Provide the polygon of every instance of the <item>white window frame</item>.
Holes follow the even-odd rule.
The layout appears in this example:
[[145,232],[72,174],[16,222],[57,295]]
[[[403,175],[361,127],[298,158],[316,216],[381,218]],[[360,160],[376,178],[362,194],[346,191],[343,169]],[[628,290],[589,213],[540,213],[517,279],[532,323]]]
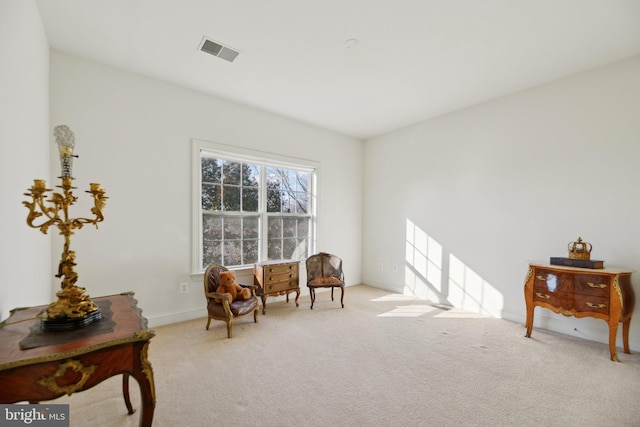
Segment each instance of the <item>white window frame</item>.
[[[311,172],[310,231],[309,254],[315,253],[317,242],[316,234],[317,224],[317,200],[320,163],[310,160],[291,157],[196,139],[192,139],[192,146],[192,274],[201,274],[205,271],[201,267],[203,252],[202,236],[203,230],[201,188],[202,190],[201,152],[205,151],[211,156],[228,160],[255,164],[263,166],[302,170]],[[281,215],[277,213],[266,213],[266,203],[261,193],[259,213],[261,219],[260,236],[261,244],[260,253],[262,258],[258,261],[265,261],[267,257],[267,232],[269,215]],[[239,268],[249,267],[245,265]]]

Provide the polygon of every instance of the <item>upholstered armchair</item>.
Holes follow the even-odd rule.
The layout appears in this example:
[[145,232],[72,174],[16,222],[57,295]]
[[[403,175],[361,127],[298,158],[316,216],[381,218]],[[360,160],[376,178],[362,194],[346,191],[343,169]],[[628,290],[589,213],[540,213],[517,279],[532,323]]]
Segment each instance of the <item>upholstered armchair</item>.
[[331,300],[334,301],[334,288],[341,288],[341,305],[344,309],[344,286],[345,288],[344,275],[342,269],[342,261],[338,256],[322,252],[311,256],[306,260],[307,280],[307,286],[309,290],[311,298],[311,310],[315,301],[315,290],[318,288],[331,288]]
[[227,332],[228,338],[232,338],[232,330],[233,322],[235,318],[253,313],[254,317],[254,323],[257,323],[258,315],[258,299],[256,296],[256,285],[249,285],[241,284],[242,287],[251,289],[251,297],[247,300],[239,300],[229,303],[229,295],[216,292],[219,284],[219,274],[223,271],[229,271],[226,267],[216,264],[212,264],[207,267],[204,277],[204,289],[207,305],[208,318],[206,328],[208,330],[212,319],[225,321],[227,325]]

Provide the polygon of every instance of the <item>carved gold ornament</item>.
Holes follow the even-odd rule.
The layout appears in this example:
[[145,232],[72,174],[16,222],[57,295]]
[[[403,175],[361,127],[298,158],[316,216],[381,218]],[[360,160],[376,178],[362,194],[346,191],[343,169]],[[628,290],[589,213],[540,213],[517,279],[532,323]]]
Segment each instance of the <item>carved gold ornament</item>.
[[[97,365],[85,367],[80,360],[71,360],[71,359],[60,365],[54,374],[37,380],[37,384],[45,387],[56,394],[65,394],[70,395],[75,392],[82,389],[86,382],[95,371]],[[68,370],[81,374],[80,380],[74,384],[72,384],[65,386],[59,386],[57,380],[65,376]]]

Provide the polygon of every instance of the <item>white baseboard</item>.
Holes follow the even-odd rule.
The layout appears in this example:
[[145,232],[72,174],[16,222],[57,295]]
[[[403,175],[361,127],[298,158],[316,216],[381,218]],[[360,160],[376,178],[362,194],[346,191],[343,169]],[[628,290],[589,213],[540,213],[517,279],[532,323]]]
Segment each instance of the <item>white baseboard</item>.
[[206,308],[196,310],[187,312],[176,313],[168,315],[147,318],[149,327],[152,328],[191,320],[202,317],[205,318],[207,317],[207,313]]

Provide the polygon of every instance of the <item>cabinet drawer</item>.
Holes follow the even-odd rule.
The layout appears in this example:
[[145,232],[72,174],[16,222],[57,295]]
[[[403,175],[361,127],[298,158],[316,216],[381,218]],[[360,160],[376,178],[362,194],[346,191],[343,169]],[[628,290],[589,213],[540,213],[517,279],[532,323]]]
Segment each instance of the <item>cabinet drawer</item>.
[[265,293],[269,293],[280,292],[292,289],[298,288],[298,280],[292,280],[292,281],[276,283],[267,283],[264,288]]
[[566,310],[570,310],[573,308],[574,300],[574,294],[561,292],[549,292],[545,290],[534,290],[533,297],[534,303],[544,303],[556,308]]
[[292,264],[287,264],[269,265],[264,267],[265,276],[277,275],[289,273],[297,273],[297,263],[290,263]]
[[609,297],[610,281],[610,277],[601,275],[581,275],[575,277],[575,292],[581,294],[588,295],[592,295],[604,297]]
[[286,272],[282,274],[281,274],[265,276],[265,286],[282,282],[287,282],[298,278],[297,272]]
[[574,296],[575,300],[574,305],[575,310],[579,312],[585,312],[598,313],[606,315],[610,314],[609,313],[609,305],[610,303],[609,298],[587,295],[575,294]]
[[540,269],[535,272],[534,288],[534,292],[552,293],[561,292],[573,292],[573,281],[571,277],[561,273]]

